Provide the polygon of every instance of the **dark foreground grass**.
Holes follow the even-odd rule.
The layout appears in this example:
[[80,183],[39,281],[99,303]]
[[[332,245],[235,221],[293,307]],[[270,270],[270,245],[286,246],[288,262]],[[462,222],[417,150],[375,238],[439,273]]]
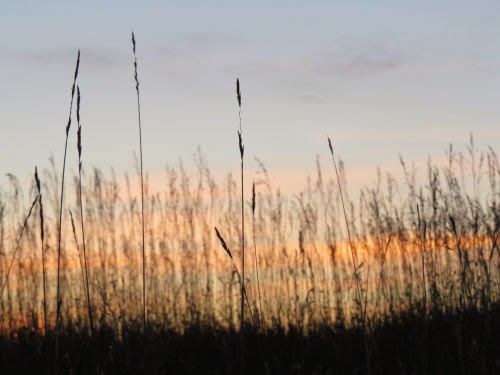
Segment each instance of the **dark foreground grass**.
[[[62,327],[59,337],[59,359],[58,368],[61,373],[90,374],[228,374],[239,373],[239,335],[237,331],[202,325],[188,327],[183,334],[150,326],[145,334],[139,321],[136,326],[127,327],[120,338],[115,335],[113,329],[104,327],[95,332],[93,337],[79,331],[73,326]],[[422,332],[423,318],[417,314],[400,315],[380,323],[374,327],[368,337],[372,367],[371,371],[376,374],[492,374],[500,372],[500,305],[496,305],[487,313],[472,311],[446,314],[433,314],[428,320],[428,341],[424,343]],[[274,374],[366,374],[363,333],[361,329],[329,326],[319,326],[310,329],[308,335],[295,327],[269,329],[261,333],[249,327],[246,331],[246,374],[258,374],[268,372]],[[32,331],[20,330],[0,338],[0,374],[31,374],[52,373],[54,369],[53,357],[54,341],[53,333],[46,338]],[[258,339],[262,346],[262,353],[258,347]]]
[[[71,107],[66,132],[65,150],[61,178],[54,163],[35,184],[39,195],[43,189],[47,209],[42,216],[41,198],[35,197],[26,217],[24,197],[33,197],[34,186],[23,188],[16,177],[8,174],[9,187],[0,186],[0,330],[0,374],[32,373],[83,374],[231,374],[235,373],[298,374],[500,374],[500,246],[500,160],[493,148],[477,153],[472,136],[465,152],[456,152],[450,145],[447,166],[434,165],[429,158],[424,180],[401,159],[404,180],[379,173],[375,186],[361,189],[358,204],[349,198],[344,167],[328,142],[336,174],[323,174],[318,157],[316,179],[291,198],[271,186],[266,168],[261,162],[257,193],[253,192],[251,217],[245,209],[241,120],[238,135],[241,166],[241,184],[230,175],[218,185],[200,151],[196,158],[198,173],[193,180],[183,167],[167,168],[167,184],[154,193],[143,180],[140,116],[141,198],[135,197],[125,174],[127,195],[122,194],[114,172],[109,180],[97,167],[82,181],[79,97],[77,103],[79,172],[75,180],[77,205],[63,201],[67,145],[71,121]],[[70,208],[79,211],[84,258],[82,263],[76,231],[74,245],[68,244],[63,218]],[[245,274],[245,222],[251,219],[256,272]],[[140,117],[139,86],[133,36],[135,80]],[[217,241],[217,236],[233,263],[232,268]],[[79,63],[78,56],[72,91],[73,100]],[[240,88],[237,80],[238,107],[242,107]],[[32,209],[40,210],[39,220],[35,214],[28,223]],[[211,229],[217,224],[223,236]],[[40,236],[34,231],[40,223]],[[236,299],[241,290],[241,305]]]

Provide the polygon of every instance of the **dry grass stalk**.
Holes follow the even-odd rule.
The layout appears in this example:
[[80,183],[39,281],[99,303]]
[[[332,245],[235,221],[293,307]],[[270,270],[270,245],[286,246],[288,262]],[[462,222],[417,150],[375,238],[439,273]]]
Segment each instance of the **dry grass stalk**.
[[233,262],[234,264],[234,260],[232,255],[225,241],[216,227],[214,227],[216,234],[221,244],[221,245],[228,255]]
[[[221,245],[228,255],[231,260],[233,267],[233,272],[237,275],[241,285],[242,285],[243,279],[238,270],[235,262],[230,250],[222,236],[216,226],[214,228],[217,236],[219,240]],[[259,350],[259,353],[263,361],[266,373],[269,374],[268,364],[263,351],[262,344],[259,337],[257,337],[257,342]],[[256,322],[252,312],[248,297],[245,289],[242,288],[245,301],[249,310],[251,320],[253,325],[255,326]],[[241,364],[241,373],[244,373],[244,358],[243,353],[241,358],[243,362]],[[241,335],[244,332],[240,332]]]
[[7,284],[12,267],[15,259],[16,255],[20,248],[22,238],[26,228],[28,220],[31,215],[33,209],[39,198],[38,194],[35,199],[33,201],[28,212],[27,216],[26,216],[20,233],[18,238],[17,243],[8,268],[5,279],[0,292],[0,301],[2,300],[3,294]]
[[139,136],[140,156],[140,167],[141,189],[141,213],[142,235],[142,262],[143,304],[143,329],[145,332],[146,326],[146,264],[145,245],[145,241],[144,198],[144,189],[143,166],[142,136],[141,116],[140,105],[139,83],[137,67],[136,48],[135,34],[132,31],[132,40],[134,59],[134,77],[136,85],[137,102],[138,114]]
[[252,232],[253,236],[254,254],[255,268],[257,283],[258,296],[259,308],[259,322],[261,329],[263,322],[263,313],[261,299],[261,295],[259,275],[258,259],[256,242],[255,229],[255,215],[256,201],[255,186],[255,182],[252,185],[252,199],[251,203],[252,217]]
[[[237,276],[240,283],[241,286],[242,284],[242,275],[239,271],[237,267],[234,259],[231,252],[224,239],[217,228],[218,227],[214,227],[217,236],[219,240],[221,245],[231,260],[233,267],[233,271]],[[247,294],[245,289],[243,289],[244,300],[246,303],[249,310],[250,315],[250,319],[251,319],[253,324],[255,324],[255,319],[252,313],[251,308]]]
[[68,120],[66,127],[66,135],[64,152],[62,173],[61,190],[59,208],[58,234],[57,255],[57,275],[56,308],[56,326],[55,339],[56,343],[55,354],[55,372],[57,373],[58,343],[58,339],[60,327],[61,311],[61,299],[60,274],[61,252],[62,228],[62,220],[63,204],[64,190],[65,172],[68,140],[70,127],[71,127],[72,110],[76,85],[76,82],[78,75],[80,60],[80,49],[78,53],[71,94],[71,99]]
[[46,334],[48,329],[47,322],[47,315],[46,292],[46,266],[44,246],[45,241],[44,222],[44,216],[43,205],[40,180],[38,174],[37,167],[35,167],[35,180],[37,188],[38,193],[40,225],[41,250],[42,262],[42,276],[43,298],[43,308],[44,330],[44,334]]
[[364,323],[364,310],[362,304],[360,281],[359,268],[357,264],[356,259],[354,247],[352,241],[349,224],[346,211],[344,199],[337,166],[334,155],[332,144],[330,139],[328,136],[328,143],[334,166],[339,190],[344,217],[348,238],[350,248],[351,258],[356,286],[356,303],[363,321]]
[[72,229],[73,236],[78,255],[79,262],[81,274],[82,283],[84,291],[85,296],[87,291],[86,287],[84,266],[82,260],[82,255],[80,251],[80,247],[78,241],[76,231],[76,229],[73,216],[71,209],[69,210],[70,214],[70,217]]
[[239,121],[238,140],[241,164],[241,229],[241,250],[242,254],[241,259],[241,298],[240,325],[241,347],[241,371],[244,372],[244,315],[245,277],[245,244],[244,199],[244,147],[242,139],[241,110],[241,95],[239,78],[236,82],[236,91],[239,110]]
[[86,294],[86,300],[91,333],[93,336],[94,332],[94,325],[90,295],[90,286],[88,272],[88,267],[85,236],[83,211],[82,192],[82,143],[80,115],[80,101],[81,99],[79,86],[77,86],[77,119],[78,129],[77,134],[78,166],[78,195],[80,215],[82,243],[84,266],[84,272],[85,278],[84,283]]
[[[361,293],[359,268],[356,262],[356,258],[351,236],[343,194],[340,179],[331,141],[329,137],[327,137],[330,151],[335,170],[337,182],[339,190],[344,217],[350,249],[353,268],[353,272],[355,280],[357,297],[356,302],[361,319],[362,324],[366,359],[367,373],[371,373],[370,355],[368,345],[366,327],[366,319],[367,293],[366,293],[364,301],[364,308]],[[368,275],[367,277],[367,283],[368,281]]]
[[422,312],[424,320],[423,327],[423,336],[424,338],[422,347],[423,361],[423,373],[427,373],[427,346],[428,336],[427,332],[428,328],[427,300],[426,282],[425,271],[425,247],[426,231],[427,227],[426,222],[421,220],[419,204],[417,203],[416,207],[417,209],[418,227],[420,244],[421,266],[422,278],[423,300],[423,305]]

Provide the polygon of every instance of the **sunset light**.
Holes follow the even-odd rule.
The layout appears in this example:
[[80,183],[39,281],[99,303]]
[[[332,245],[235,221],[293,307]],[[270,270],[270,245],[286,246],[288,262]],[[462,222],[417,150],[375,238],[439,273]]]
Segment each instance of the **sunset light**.
[[0,121],[3,127],[0,148],[0,373],[109,374],[500,374],[500,116],[498,95],[500,88],[500,5],[490,1],[355,2],[289,1],[243,3],[187,1],[91,2],[31,1],[0,4],[0,81]]

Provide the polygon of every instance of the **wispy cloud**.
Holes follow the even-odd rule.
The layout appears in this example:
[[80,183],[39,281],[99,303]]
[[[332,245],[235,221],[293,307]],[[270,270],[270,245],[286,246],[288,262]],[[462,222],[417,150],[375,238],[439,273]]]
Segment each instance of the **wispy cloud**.
[[490,62],[486,63],[472,62],[446,62],[448,63],[432,64],[411,64],[413,63],[406,64],[400,67],[400,70],[405,72],[412,73],[458,73],[476,71],[485,71],[496,70],[500,69],[500,62]]
[[257,38],[246,34],[210,33],[180,33],[168,39],[159,49],[159,58],[165,59],[165,63],[176,66],[181,65],[186,68],[202,63],[210,67],[227,71],[237,69],[244,72],[255,73],[277,76],[290,75],[345,75],[364,76],[376,74],[396,68],[402,62],[402,54],[394,48],[383,43],[359,42],[344,42],[328,45],[320,41],[326,37],[311,41],[312,49],[304,40],[298,41],[289,36],[272,35],[268,37],[261,36]]
[[305,103],[318,104],[324,103],[326,99],[324,96],[313,93],[305,93],[303,94],[297,95],[296,99],[301,102]]
[[353,74],[365,76],[382,73],[397,68],[401,63],[401,57],[396,55],[392,55],[384,52],[380,53],[361,52],[345,64],[345,70]]
[[[63,48],[44,50],[9,49],[7,50],[4,58],[11,61],[37,65],[44,66],[65,65],[73,65],[78,48],[79,47],[63,47]],[[116,57],[116,51],[100,49],[90,47],[92,48],[81,48],[82,54],[82,59],[84,59],[87,66],[94,67],[111,67],[120,64],[120,59]]]

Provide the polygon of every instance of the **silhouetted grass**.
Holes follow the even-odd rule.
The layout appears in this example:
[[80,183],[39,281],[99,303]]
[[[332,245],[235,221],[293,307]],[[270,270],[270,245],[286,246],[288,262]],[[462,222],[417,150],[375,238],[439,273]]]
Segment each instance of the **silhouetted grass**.
[[[148,332],[142,333],[142,324],[126,327],[123,336],[118,337],[112,327],[101,326],[92,337],[70,325],[62,327],[60,334],[60,344],[61,372],[83,374],[101,372],[109,374],[233,374],[239,371],[239,331],[213,326],[187,326],[183,333],[158,327],[149,327]],[[429,318],[429,360],[425,370],[418,351],[421,343],[422,316],[409,314],[377,326],[368,338],[378,343],[372,353],[373,374],[430,373],[434,374],[475,373],[494,374],[498,369],[499,335],[485,335],[484,316],[477,311],[467,311],[448,315],[438,314]],[[252,328],[246,330],[246,374],[265,374],[264,364],[259,355],[258,340],[262,343],[264,352],[268,355],[269,372],[273,374],[321,374],[338,373],[342,374],[365,373],[363,347],[363,331],[358,328],[335,328],[329,325],[317,327],[306,335],[295,328],[270,327],[263,331]],[[50,373],[52,369],[52,348],[44,344],[44,337],[36,332],[22,329],[0,338],[0,360],[2,373]],[[495,304],[492,308],[492,327],[496,333],[500,328],[500,306]]]
[[78,54],[72,87],[69,114],[65,132],[66,134],[64,151],[60,197],[59,212],[58,231],[57,254],[57,270],[56,303],[56,320],[55,343],[56,341],[55,359],[56,363],[55,367],[55,371],[57,374],[58,348],[58,335],[61,322],[61,306],[62,302],[61,295],[61,282],[60,278],[61,260],[61,253],[62,249],[61,245],[62,237],[62,221],[64,189],[65,176],[66,164],[67,148],[70,126],[71,128],[73,102],[74,98],[76,81],[78,75],[80,60],[80,50]]
[[[78,126],[77,135],[78,167],[78,202],[80,214],[81,230],[82,241],[84,278],[85,284],[84,290],[85,290],[89,321],[91,332],[92,334],[94,330],[94,326],[90,294],[90,286],[88,272],[88,266],[86,246],[84,224],[82,191],[82,135],[81,133],[82,129],[80,119],[80,106],[81,98],[79,85],[77,88],[77,122]],[[73,218],[71,216],[72,221],[73,223]]]
[[[132,34],[139,126],[141,192],[136,197],[125,174],[125,184],[95,168],[87,175],[82,174],[82,155],[79,87],[77,91],[77,146],[79,166],[73,191],[74,203],[63,201],[66,155],[80,54],[75,71],[61,180],[55,166],[43,172],[43,185],[36,169],[34,185],[24,188],[12,174],[7,185],[0,187],[0,277],[3,282],[0,297],[0,373],[173,373],[200,374],[262,373],[285,374],[368,373],[372,374],[403,373],[495,373],[499,371],[500,285],[500,161],[494,150],[476,151],[472,137],[464,152],[448,151],[446,164],[428,163],[425,177],[420,176],[401,159],[403,180],[379,173],[376,185],[362,188],[357,199],[350,199],[343,162],[335,156],[328,140],[336,174],[324,176],[318,157],[316,175],[293,197],[272,186],[265,166],[260,161],[250,203],[244,199],[244,150],[241,125],[241,95],[239,79],[236,86],[239,113],[240,186],[230,173],[223,181],[215,180],[200,151],[196,157],[196,174],[190,175],[182,165],[167,168],[165,185],[151,190],[142,172],[142,141],[135,38]],[[71,235],[62,231],[63,209],[80,211],[83,259],[72,213],[73,242],[64,240]],[[253,237],[255,267],[245,268],[245,236]],[[40,214],[29,218],[37,206]],[[55,297],[55,308],[46,303]],[[31,201],[28,215],[23,211]],[[251,229],[244,228],[251,219]]]
[[47,315],[47,311],[46,276],[46,266],[45,257],[44,238],[45,238],[44,225],[43,202],[41,190],[41,183],[39,178],[38,173],[37,167],[35,167],[35,172],[34,176],[38,194],[39,207],[40,229],[41,250],[42,266],[42,274],[43,296],[43,311],[44,333],[46,333],[48,329]]
[[145,228],[144,205],[144,188],[143,165],[142,136],[141,112],[140,107],[140,94],[139,87],[137,58],[136,55],[136,42],[134,33],[132,31],[131,37],[133,49],[134,61],[134,77],[136,90],[138,115],[139,137],[140,172],[141,190],[141,218],[142,240],[142,274],[143,296],[143,329],[146,330],[146,319],[147,314],[146,307],[146,261],[145,238]]

